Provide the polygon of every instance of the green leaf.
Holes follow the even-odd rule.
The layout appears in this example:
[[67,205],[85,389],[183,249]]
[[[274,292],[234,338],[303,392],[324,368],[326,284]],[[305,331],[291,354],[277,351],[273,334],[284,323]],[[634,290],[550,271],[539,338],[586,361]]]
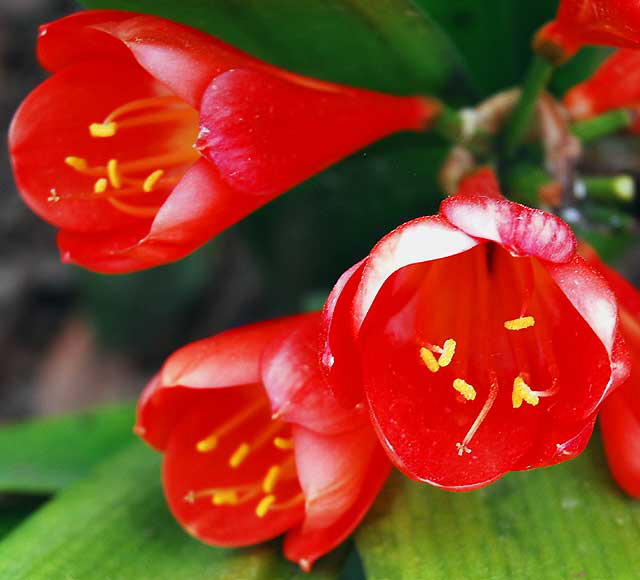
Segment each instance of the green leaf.
[[158,15],[196,27],[254,55],[286,69],[334,81],[388,91],[438,93],[447,88],[460,92],[465,86],[465,72],[459,56],[451,43],[429,17],[410,0],[385,0],[377,2],[366,0],[281,0],[274,2],[259,0],[113,0],[82,0],[88,8],[121,9]]
[[7,493],[14,492],[38,494],[54,493],[86,475],[93,467],[107,456],[134,440],[131,430],[134,419],[134,408],[130,405],[108,408],[60,417],[37,420],[0,429],[0,492]]
[[179,528],[167,510],[160,485],[160,455],[136,442],[97,468],[91,476],[64,491],[0,543],[0,578],[43,580],[55,578],[92,579],[154,579],[189,580],[209,578],[234,580],[311,578],[323,580],[336,577],[339,561],[331,556],[318,564],[311,575],[305,575],[295,566],[282,558],[277,543],[271,543],[248,549],[222,549],[206,546],[193,539]]
[[576,460],[551,468],[511,474],[492,486],[472,493],[450,493],[412,482],[397,473],[382,493],[365,523],[355,537],[368,577],[419,580],[450,578],[506,580],[510,579],[555,580],[575,578],[599,580],[606,578],[637,578],[640,567],[640,502],[630,500],[617,490],[607,472],[601,447],[595,443]]

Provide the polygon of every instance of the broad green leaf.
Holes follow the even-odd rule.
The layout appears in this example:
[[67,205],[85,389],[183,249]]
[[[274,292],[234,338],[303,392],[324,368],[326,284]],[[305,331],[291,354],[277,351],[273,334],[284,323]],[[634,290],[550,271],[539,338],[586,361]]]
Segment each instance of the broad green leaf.
[[460,92],[465,82],[464,70],[456,50],[432,20],[410,0],[382,0],[375,2],[364,0],[279,0],[274,2],[259,0],[112,0],[82,0],[89,8],[120,9],[155,14],[188,24],[220,38],[254,55],[290,70],[334,81],[388,91],[438,93],[447,88]]
[[422,580],[449,578],[507,580],[511,579],[554,580],[577,578],[592,580],[637,578],[640,565],[640,502],[627,499],[614,485],[607,472],[601,447],[592,443],[589,449],[576,460],[551,468],[511,474],[490,487],[472,493],[450,493],[412,482],[396,473],[384,490],[367,519],[355,536],[368,577],[373,579]]
[[0,429],[0,493],[15,492],[37,494],[48,494],[58,491],[73,482],[87,475],[92,468],[109,455],[122,448],[134,439],[131,430],[134,419],[134,411],[131,405],[107,408],[60,417],[36,420]]
[[39,580],[70,578],[77,580],[113,579],[118,580],[154,579],[189,580],[209,578],[219,580],[300,579],[305,578],[326,580],[337,577],[338,562],[332,556],[318,564],[311,575],[305,575],[295,566],[282,559],[277,542],[246,549],[222,549],[205,546],[189,536],[176,525],[165,504],[160,484],[160,455],[136,442],[99,466],[91,476],[64,491],[35,514],[0,543],[0,578]]

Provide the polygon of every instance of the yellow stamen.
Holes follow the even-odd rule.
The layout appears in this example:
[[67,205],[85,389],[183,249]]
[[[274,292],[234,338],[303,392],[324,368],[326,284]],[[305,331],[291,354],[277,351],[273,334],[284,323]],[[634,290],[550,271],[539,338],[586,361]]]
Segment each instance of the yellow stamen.
[[433,352],[425,347],[421,347],[419,353],[422,360],[425,365],[430,371],[435,373],[440,369],[439,364],[434,355]]
[[275,447],[281,450],[289,450],[293,448],[293,439],[288,439],[281,437],[275,437],[273,441]]
[[453,382],[453,386],[455,390],[459,392],[466,400],[474,400],[476,397],[476,391],[474,387],[462,379],[456,378]]
[[158,169],[150,174],[145,180],[143,184],[143,190],[146,192],[151,192],[156,184],[163,175],[165,171]]
[[275,495],[269,494],[264,497],[258,504],[255,511],[256,515],[261,518],[265,516],[271,506],[275,501]]
[[504,322],[504,327],[508,330],[520,330],[528,328],[534,326],[535,320],[533,316],[526,316],[524,317],[520,317],[516,319],[510,320]]
[[218,439],[217,435],[213,434],[208,437],[198,442],[196,445],[196,450],[202,453],[211,451],[215,449],[218,443]]
[[236,491],[232,489],[227,490],[220,490],[215,492],[212,496],[212,503],[217,506],[222,505],[234,505],[238,503],[238,497]]
[[106,178],[99,178],[94,184],[94,192],[97,193],[103,193],[107,190],[108,182]]
[[272,505],[271,508],[273,510],[280,510],[287,509],[301,503],[305,501],[305,495],[301,492],[294,496],[287,501],[282,503]]
[[65,163],[74,169],[78,171],[84,171],[87,167],[87,161],[82,158],[74,156],[67,156],[65,159]]
[[281,471],[281,467],[278,465],[272,465],[269,469],[262,483],[262,489],[265,494],[271,493],[274,489]]
[[107,174],[110,182],[113,187],[117,189],[121,187],[122,183],[120,174],[118,168],[118,163],[116,159],[110,159],[107,164]]
[[250,447],[248,443],[244,442],[236,449],[232,455],[229,460],[229,464],[231,468],[236,468],[242,463],[249,453]]
[[531,390],[522,377],[519,376],[514,379],[512,395],[512,402],[513,408],[517,408],[521,407],[523,401],[535,407],[539,402],[539,397],[537,393]]
[[108,122],[106,123],[92,123],[89,127],[89,131],[92,137],[102,138],[111,137],[115,135],[117,130],[117,124],[114,122]]
[[457,342],[453,339],[447,339],[443,346],[443,351],[439,358],[437,362],[440,367],[444,367],[448,366],[451,362],[455,353],[456,346]]

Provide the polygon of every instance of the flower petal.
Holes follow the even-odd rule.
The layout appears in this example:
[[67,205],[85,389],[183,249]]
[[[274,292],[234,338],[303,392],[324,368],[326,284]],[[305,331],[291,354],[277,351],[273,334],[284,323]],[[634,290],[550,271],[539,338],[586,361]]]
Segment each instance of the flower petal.
[[285,555],[289,559],[298,563],[307,572],[315,560],[343,541],[362,519],[379,491],[389,472],[390,464],[379,445],[372,430],[368,425],[348,433],[328,437],[319,435],[300,427],[294,428],[295,453],[299,479],[306,499],[306,514],[302,525],[288,533],[285,543]]
[[576,251],[577,243],[574,235],[569,226],[559,218],[543,211],[530,208],[504,200],[491,199],[486,197],[465,197],[451,197],[441,203],[441,211],[448,221],[472,237],[498,242],[515,255],[537,257],[551,262],[564,263],[570,261]]
[[360,424],[364,424],[367,418],[363,410],[346,410],[335,401],[323,374],[320,371],[317,353],[319,333],[320,312],[297,318],[302,322],[296,329],[269,344],[266,349],[262,359],[262,381],[270,399],[274,415],[283,420],[300,425],[310,430],[326,434],[334,434],[352,430]]

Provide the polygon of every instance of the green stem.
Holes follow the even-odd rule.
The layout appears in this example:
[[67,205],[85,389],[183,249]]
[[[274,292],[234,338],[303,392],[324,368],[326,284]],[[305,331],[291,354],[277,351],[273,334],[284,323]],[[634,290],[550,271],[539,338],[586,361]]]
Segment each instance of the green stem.
[[589,119],[576,122],[571,125],[571,132],[584,143],[586,143],[613,133],[631,126],[634,120],[631,112],[627,109],[616,109]]
[[506,157],[512,157],[523,140],[530,125],[538,97],[549,81],[554,69],[552,64],[541,56],[536,55],[530,66],[522,89],[522,93],[505,129],[503,140],[503,150]]
[[445,139],[449,141],[457,143],[461,141],[463,136],[463,124],[462,119],[458,111],[449,107],[443,103],[441,103],[441,111],[433,127],[433,130]]
[[586,177],[581,180],[584,185],[585,194],[588,198],[604,202],[617,202],[630,203],[635,197],[635,183],[632,177],[625,175],[609,176]]

